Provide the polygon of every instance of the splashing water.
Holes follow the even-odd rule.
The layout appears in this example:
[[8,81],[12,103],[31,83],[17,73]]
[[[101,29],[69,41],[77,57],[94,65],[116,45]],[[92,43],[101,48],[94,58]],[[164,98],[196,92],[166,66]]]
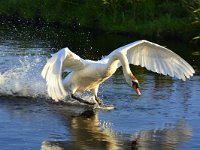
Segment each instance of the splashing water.
[[[42,70],[44,65],[45,65],[46,61],[44,57],[37,55],[39,56],[20,56],[18,60],[20,65],[16,65],[12,68],[8,70],[3,73],[0,73],[0,96],[19,96],[35,98],[39,97],[43,98],[48,99],[50,98],[47,93],[47,88],[45,80],[42,78],[41,73]],[[93,102],[94,101],[94,97],[87,93],[83,94],[79,93],[77,95],[85,100],[89,102]],[[67,102],[71,104],[80,105],[81,103],[76,100],[70,98],[70,96],[65,98],[65,102]]]
[[3,96],[16,96],[35,97],[48,97],[45,81],[41,77],[40,73],[44,64],[44,59],[43,57],[35,56],[21,56],[20,58],[19,56],[19,61],[20,65],[15,67],[8,70],[3,73],[0,73],[0,95]]

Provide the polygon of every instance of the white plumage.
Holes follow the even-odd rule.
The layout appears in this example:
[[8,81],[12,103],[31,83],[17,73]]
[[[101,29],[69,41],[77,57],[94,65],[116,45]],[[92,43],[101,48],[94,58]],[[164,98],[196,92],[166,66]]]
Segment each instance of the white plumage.
[[[48,92],[49,96],[53,99],[57,101],[62,100],[69,94],[74,94],[77,92],[91,91],[95,96],[97,101],[98,99],[97,94],[99,85],[111,76],[116,71],[118,67],[122,66],[124,75],[127,82],[131,87],[133,83],[139,83],[135,77],[132,73],[128,64],[139,65],[151,71],[178,78],[179,79],[186,80],[186,78],[190,78],[195,72],[193,68],[183,59],[179,56],[170,50],[164,47],[154,43],[144,40],[140,40],[121,47],[117,49],[112,52],[107,56],[98,61],[86,60],[82,59],[67,48],[64,48],[52,55],[52,57],[48,60],[41,73],[43,78],[46,79]],[[68,71],[69,73],[63,81],[62,77],[62,72]]]

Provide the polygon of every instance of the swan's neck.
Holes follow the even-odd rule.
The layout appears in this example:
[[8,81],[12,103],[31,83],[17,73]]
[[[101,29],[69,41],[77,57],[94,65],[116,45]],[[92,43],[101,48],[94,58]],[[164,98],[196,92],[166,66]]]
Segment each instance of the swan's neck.
[[129,64],[127,57],[122,54],[120,54],[118,55],[120,62],[121,62],[124,75],[130,75],[131,73],[130,67]]
[[127,58],[126,55],[120,54],[119,53],[118,57],[121,63],[123,71],[124,76],[126,80],[126,81],[128,84],[131,83],[131,78],[130,77],[132,73],[130,69],[129,63]]
[[116,68],[117,70],[118,66],[119,60],[122,66],[123,72],[123,73],[127,82],[130,83],[130,76],[132,73],[130,69],[128,60],[126,56],[120,53],[119,53],[115,55],[109,59],[108,66],[108,68]]

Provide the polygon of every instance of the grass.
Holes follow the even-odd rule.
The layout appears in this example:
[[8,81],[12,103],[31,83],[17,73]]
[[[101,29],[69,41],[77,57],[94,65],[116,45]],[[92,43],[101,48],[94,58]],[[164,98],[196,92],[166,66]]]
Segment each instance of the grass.
[[[179,0],[175,1],[171,0],[164,1],[152,0],[97,0],[99,1],[89,0],[85,1],[81,0],[42,0],[8,0],[6,1],[0,1],[0,15],[15,18],[20,18],[30,20],[34,22],[38,22],[38,19],[48,23],[55,23],[59,24],[63,26],[79,26],[85,28],[90,28],[102,30],[110,32],[132,33],[136,33],[141,35],[153,37],[178,36],[186,39],[190,39],[197,34],[196,39],[200,38],[198,35],[200,32],[199,26],[200,0],[192,0],[193,4],[190,0]],[[193,21],[195,25],[192,24]],[[194,9],[187,9],[192,8]]]

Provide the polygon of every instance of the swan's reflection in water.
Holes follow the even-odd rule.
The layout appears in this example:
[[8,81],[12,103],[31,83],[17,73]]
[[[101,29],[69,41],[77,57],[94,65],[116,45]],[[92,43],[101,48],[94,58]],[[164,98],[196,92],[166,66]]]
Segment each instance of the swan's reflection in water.
[[188,127],[185,120],[181,119],[183,120],[179,120],[175,125],[167,124],[165,124],[164,128],[151,130],[145,131],[141,131],[135,134],[133,138],[133,142],[135,142],[137,139],[137,145],[133,145],[131,146],[136,148],[136,147],[141,150],[155,150],[159,149],[164,150],[173,150],[177,149],[180,145],[188,140],[192,137],[192,132],[191,128]]
[[84,116],[72,117],[70,122],[69,129],[71,133],[71,141],[44,141],[42,144],[42,150],[53,150],[57,149],[78,150],[87,150],[100,149],[111,150],[118,149],[117,142],[114,136],[111,135],[109,131],[108,133],[107,130],[102,128],[99,121],[98,116],[97,114],[94,114],[89,117],[88,116]]
[[186,120],[183,119],[178,121],[175,125],[169,124],[165,124],[163,128],[157,129],[148,130],[130,134],[119,133],[114,131],[111,127],[108,122],[100,122],[97,113],[96,113],[89,117],[81,116],[75,117],[71,117],[69,128],[71,135],[71,140],[53,141],[49,141],[47,140],[42,143],[41,149],[44,150],[91,150],[95,149],[100,150],[135,149],[142,150],[162,149],[173,150],[183,143],[190,139],[192,135],[192,131],[187,125]]

